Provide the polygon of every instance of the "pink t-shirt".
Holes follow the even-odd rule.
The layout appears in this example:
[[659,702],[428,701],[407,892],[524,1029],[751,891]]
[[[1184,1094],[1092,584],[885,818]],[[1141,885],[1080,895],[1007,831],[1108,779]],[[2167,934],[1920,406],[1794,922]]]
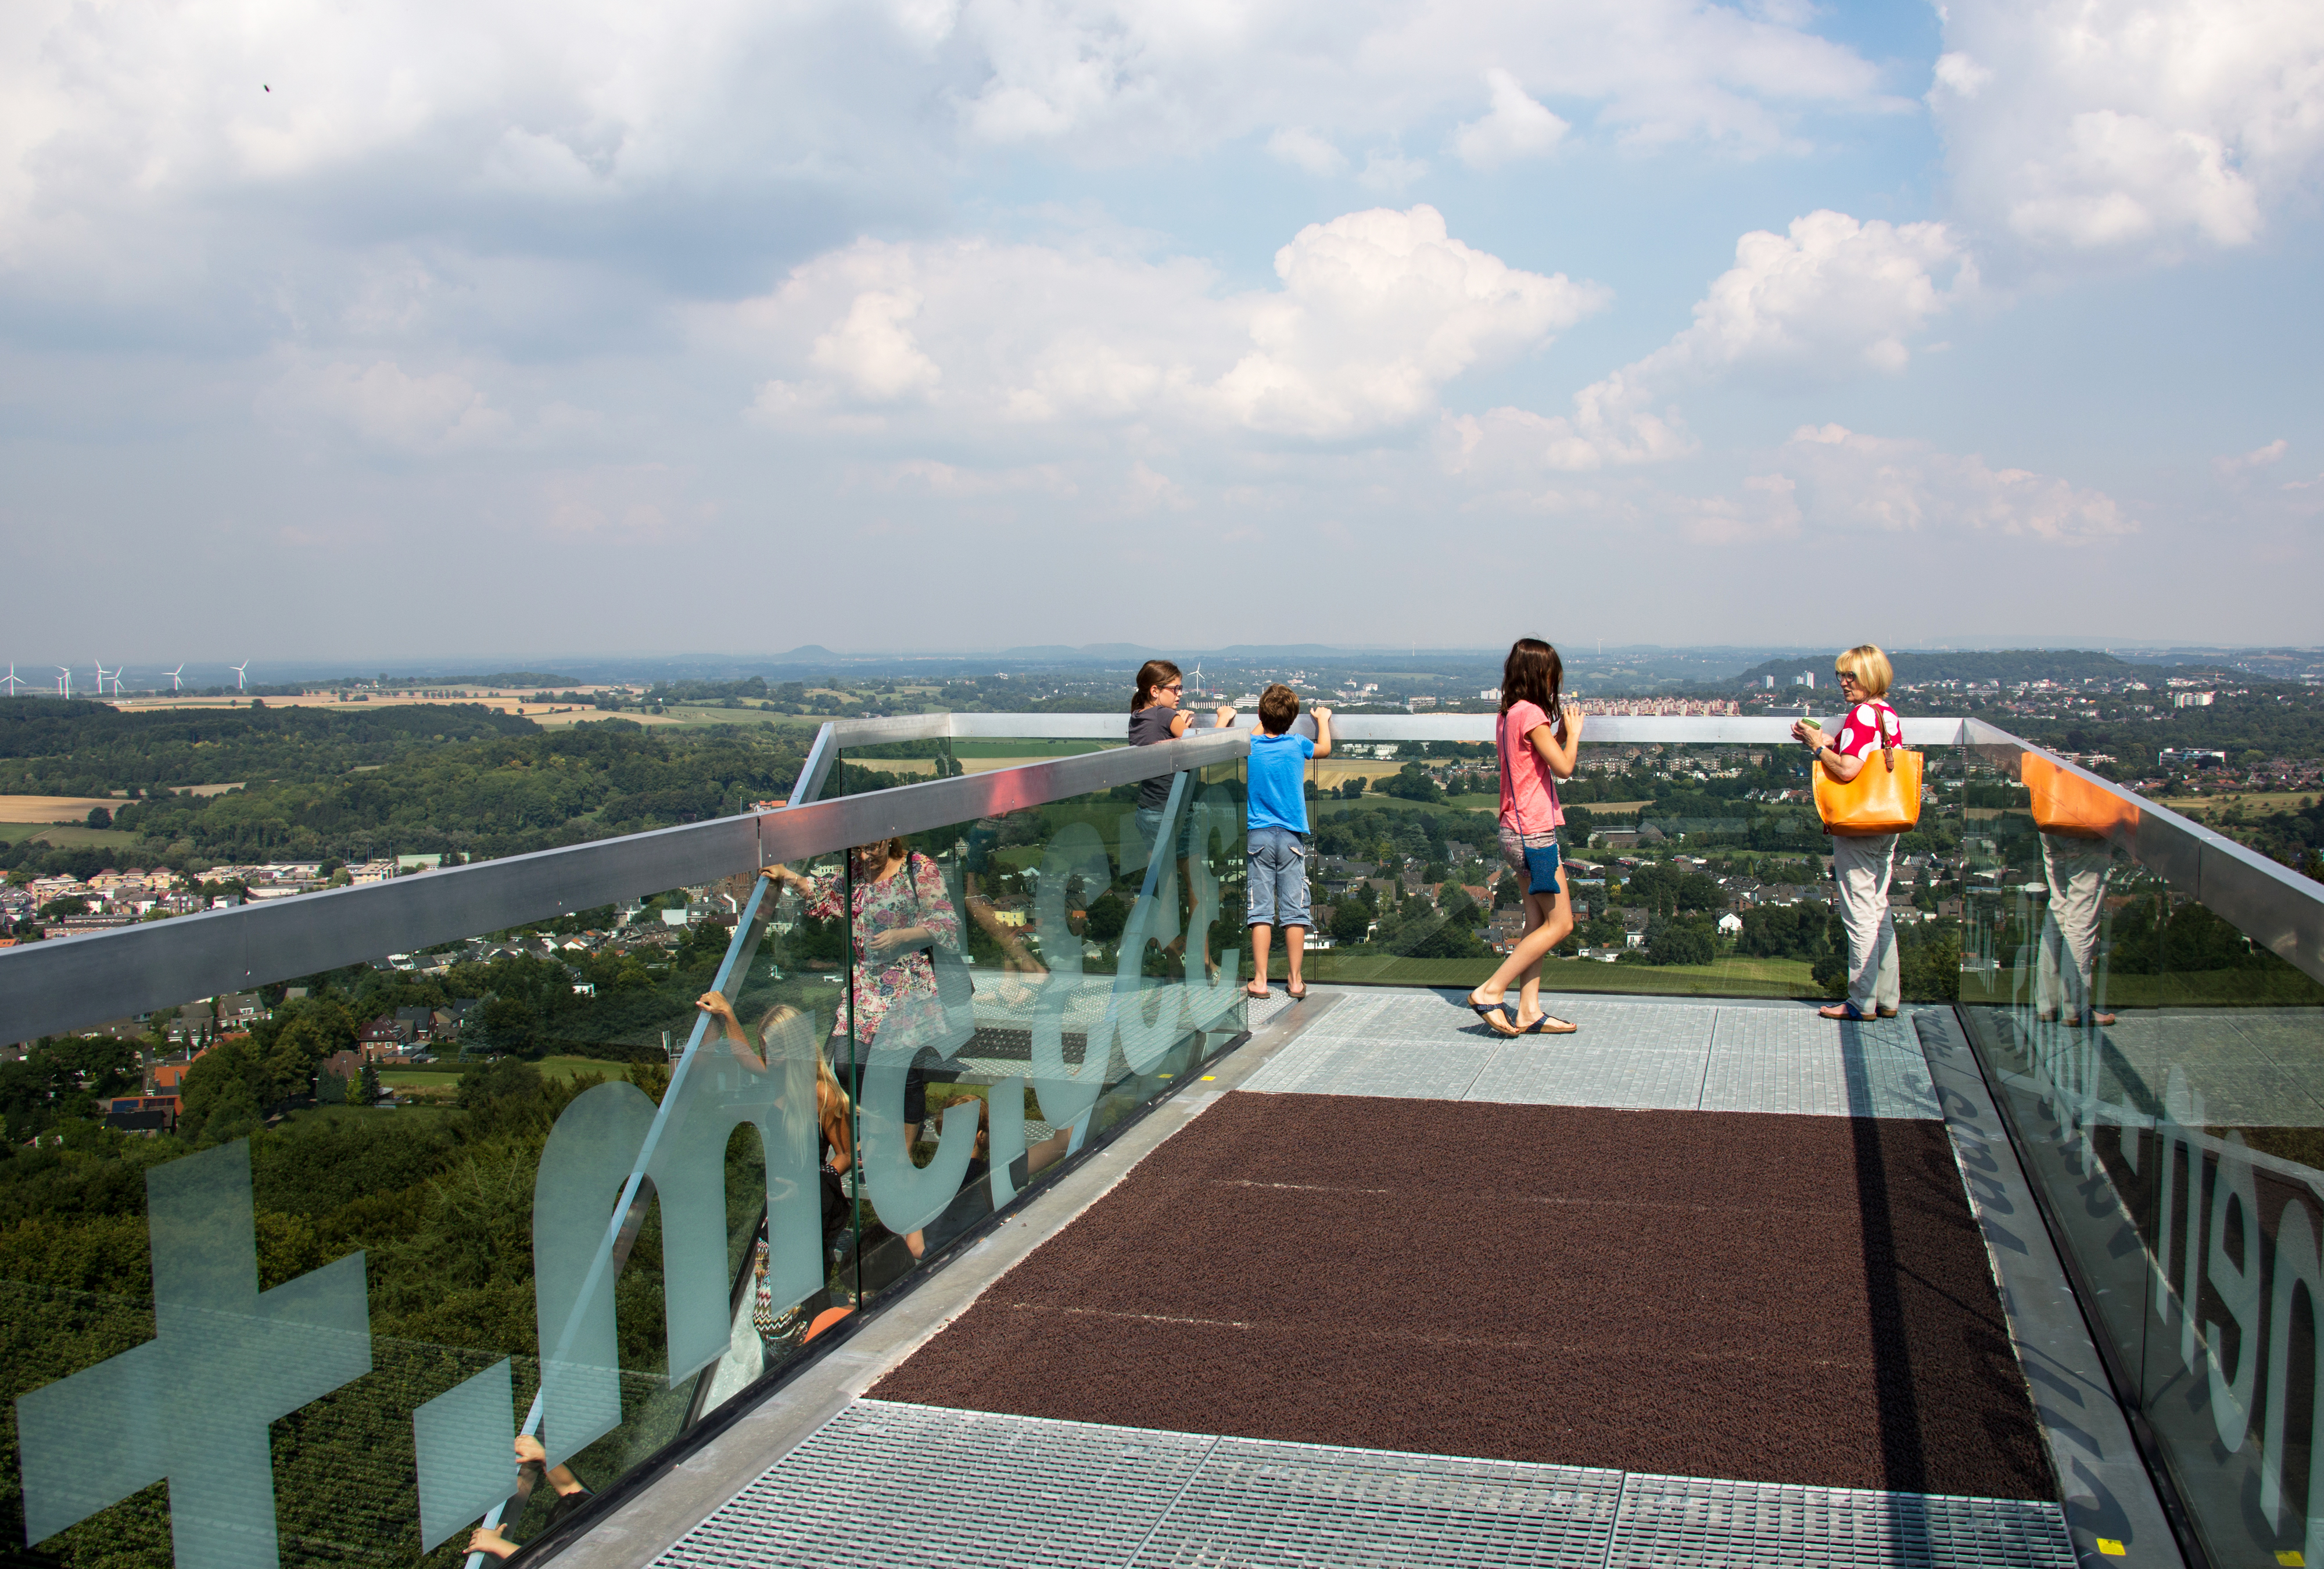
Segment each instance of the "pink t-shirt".
[[1552,771],[1527,738],[1536,728],[1551,722],[1540,705],[1519,699],[1499,716],[1497,736],[1501,765],[1500,826],[1526,835],[1549,834],[1565,821]]

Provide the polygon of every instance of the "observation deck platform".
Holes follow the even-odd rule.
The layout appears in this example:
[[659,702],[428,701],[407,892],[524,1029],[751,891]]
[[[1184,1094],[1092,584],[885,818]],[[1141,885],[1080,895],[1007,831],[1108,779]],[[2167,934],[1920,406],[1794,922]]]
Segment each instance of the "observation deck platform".
[[1908,1009],[1895,1020],[1835,1026],[1800,1003],[1545,995],[1578,1035],[1502,1038],[1448,992],[1314,986],[1307,1001],[1252,1004],[1250,1039],[1189,1085],[558,1555],[572,1565],[876,1564],[2178,1564],[2180,1556],[1951,1011]]

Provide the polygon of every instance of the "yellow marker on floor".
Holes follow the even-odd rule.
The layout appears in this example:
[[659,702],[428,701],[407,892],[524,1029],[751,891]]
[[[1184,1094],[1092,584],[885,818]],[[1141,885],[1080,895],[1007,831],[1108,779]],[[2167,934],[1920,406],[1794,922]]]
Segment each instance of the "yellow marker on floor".
[[1202,1082],[1213,1082],[1216,1079],[1217,1075],[1202,1075]]
[[2278,1564],[2289,1566],[2292,1569],[2301,1569],[2304,1564],[2304,1557],[2301,1550],[2279,1550],[2275,1555]]
[[1173,1074],[1162,1073],[1157,1075],[1158,1078],[1167,1079],[1175,1077]]
[[2117,1539],[2099,1537],[2096,1539],[2096,1545],[2099,1553],[2104,1555],[2114,1556],[2126,1555],[2126,1549],[2123,1542]]

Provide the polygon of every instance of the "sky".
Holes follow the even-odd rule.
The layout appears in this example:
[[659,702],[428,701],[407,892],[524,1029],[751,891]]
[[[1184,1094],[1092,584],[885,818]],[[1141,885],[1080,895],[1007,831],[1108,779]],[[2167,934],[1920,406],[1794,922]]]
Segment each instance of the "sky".
[[0,659],[157,663],[685,651],[976,649],[1037,643],[1494,645],[1517,635],[1624,643],[2322,642],[2324,8],[2309,0],[1950,0],[1946,6],[1451,0],[420,0],[378,8],[307,0],[21,0],[0,9],[0,523],[9,592]]

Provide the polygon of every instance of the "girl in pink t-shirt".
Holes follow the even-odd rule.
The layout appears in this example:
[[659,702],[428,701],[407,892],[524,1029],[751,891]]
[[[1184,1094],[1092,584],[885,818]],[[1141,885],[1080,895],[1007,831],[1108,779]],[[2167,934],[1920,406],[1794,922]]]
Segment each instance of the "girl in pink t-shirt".
[[[1538,1001],[1541,961],[1573,928],[1570,900],[1560,875],[1556,828],[1564,821],[1555,781],[1572,775],[1576,761],[1583,715],[1561,701],[1562,662],[1552,645],[1527,637],[1514,643],[1505,662],[1497,742],[1500,762],[1499,841],[1503,861],[1525,878],[1526,932],[1490,979],[1471,992],[1469,1004],[1497,1032],[1504,1035],[1573,1033],[1578,1026],[1545,1014]],[[1517,1018],[1512,1023],[1506,1011],[1506,990],[1513,981],[1521,983]]]

